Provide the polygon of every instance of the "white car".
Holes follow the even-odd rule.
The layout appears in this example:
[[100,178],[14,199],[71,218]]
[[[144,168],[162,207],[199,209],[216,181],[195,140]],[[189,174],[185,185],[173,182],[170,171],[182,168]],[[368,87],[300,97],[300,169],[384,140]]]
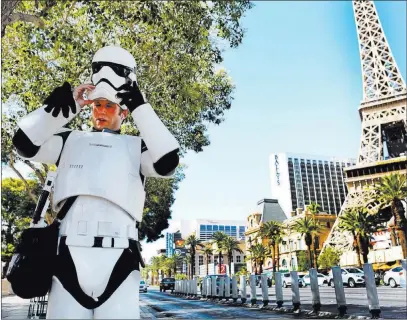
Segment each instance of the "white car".
[[[343,284],[349,286],[350,288],[354,288],[358,285],[365,285],[364,272],[360,269],[352,267],[344,267],[346,268],[341,268],[342,278],[342,280]],[[334,287],[333,275],[331,270],[328,277],[329,279],[329,286]]]
[[140,292],[144,292],[147,293],[147,289],[148,285],[147,284],[144,280],[140,280],[140,284],[139,289]]
[[[317,274],[318,284],[319,286],[326,285],[328,285],[328,277],[320,273]],[[309,274],[307,274],[302,278],[305,284],[305,286],[310,286],[310,278]]]
[[404,284],[405,282],[405,276],[406,278],[405,272],[401,266],[399,266],[393,268],[386,272],[385,273],[383,279],[385,285],[389,285],[393,288],[397,286],[400,286],[404,279]]
[[[286,287],[291,286],[291,274],[289,273],[283,273],[282,276],[282,285],[284,288],[288,288]],[[300,288],[305,287],[304,281],[303,281],[301,277],[298,277],[298,284]]]

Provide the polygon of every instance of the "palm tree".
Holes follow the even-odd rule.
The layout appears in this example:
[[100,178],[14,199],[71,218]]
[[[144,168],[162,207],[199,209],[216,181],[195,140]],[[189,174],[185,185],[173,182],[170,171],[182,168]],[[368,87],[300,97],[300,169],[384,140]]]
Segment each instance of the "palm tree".
[[362,266],[360,256],[362,253],[363,259],[363,263],[368,263],[368,257],[369,249],[370,237],[380,226],[375,216],[369,215],[367,208],[363,207],[355,207],[345,211],[339,218],[339,229],[350,232],[353,235],[358,261],[359,266]]
[[224,232],[218,231],[213,233],[212,238],[213,242],[217,245],[219,254],[219,274],[221,273],[222,255],[223,246],[223,242],[224,240],[227,236]]
[[309,261],[311,266],[313,266],[312,262],[311,253],[311,248],[313,236],[313,233],[319,233],[321,229],[321,227],[319,223],[315,221],[312,217],[306,216],[302,218],[295,221],[292,226],[293,230],[294,230],[302,235],[300,236],[305,236],[304,239],[307,246],[307,252]]
[[[318,227],[314,226],[314,231],[312,232],[313,252],[314,261],[316,270],[318,271],[317,254],[317,248],[318,250],[316,239],[319,233],[318,231]],[[310,212],[314,222],[316,223],[317,222],[316,217],[316,213],[317,215],[320,211],[320,206],[318,203],[314,202],[310,202],[310,203],[307,207],[307,211]]]
[[197,237],[193,234],[186,239],[185,245],[189,246],[190,251],[191,267],[191,280],[195,272],[195,259],[196,251],[197,247],[203,247],[202,240],[195,238]]
[[209,272],[209,266],[208,268],[209,260],[210,256],[213,255],[213,249],[211,244],[207,245],[203,250],[203,254],[205,255],[206,259],[206,273],[208,276]]
[[391,206],[391,211],[394,218],[394,223],[397,233],[400,246],[401,244],[404,259],[407,259],[407,221],[405,215],[405,211],[402,203],[407,197],[407,189],[406,176],[396,173],[380,178],[378,182],[373,186],[375,192],[374,196],[374,200],[380,202],[382,208]]
[[249,248],[248,250],[250,255],[250,257],[255,263],[255,274],[258,274],[257,269],[257,262],[259,265],[259,273],[261,274],[263,271],[263,266],[264,260],[267,256],[267,252],[263,245],[258,243]]
[[179,262],[182,261],[183,258],[182,257],[180,254],[173,254],[172,256],[167,258],[167,260],[166,260],[169,267],[170,275],[169,275],[171,278],[171,270],[173,270],[174,277],[176,273],[176,269]]
[[278,222],[274,221],[270,221],[265,223],[260,227],[260,235],[265,238],[269,239],[269,244],[271,248],[273,265],[273,272],[276,272],[276,264],[280,264],[276,262],[276,246],[278,250],[278,244],[282,241],[282,238],[285,233],[282,224]]
[[152,272],[152,284],[154,284],[154,280],[156,275],[158,279],[158,272],[159,274],[161,260],[159,256],[154,256],[153,258],[152,256],[150,268]]
[[231,262],[233,254],[234,250],[235,251],[241,254],[243,253],[239,246],[239,241],[238,241],[233,238],[229,236],[228,236],[224,239],[223,243],[223,247],[228,257],[229,267],[229,275],[231,275]]

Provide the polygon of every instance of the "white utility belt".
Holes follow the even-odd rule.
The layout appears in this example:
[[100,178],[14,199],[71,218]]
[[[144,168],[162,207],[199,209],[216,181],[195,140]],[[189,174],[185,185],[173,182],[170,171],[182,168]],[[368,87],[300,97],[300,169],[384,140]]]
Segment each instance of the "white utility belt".
[[129,248],[129,239],[138,241],[138,231],[135,224],[128,224],[128,225],[111,222],[97,221],[78,221],[61,227],[60,232],[60,236],[66,236],[66,245],[70,246],[91,247],[116,248]]

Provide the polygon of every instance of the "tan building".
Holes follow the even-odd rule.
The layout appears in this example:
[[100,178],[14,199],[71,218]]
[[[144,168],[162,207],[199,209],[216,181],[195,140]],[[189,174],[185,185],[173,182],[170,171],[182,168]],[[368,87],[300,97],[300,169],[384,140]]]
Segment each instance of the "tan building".
[[[290,231],[288,227],[292,225],[297,220],[303,218],[307,214],[301,209],[297,209],[297,211],[291,213],[291,217],[282,221],[283,225],[287,227],[287,235],[283,237],[283,239],[279,247],[279,269],[282,271],[298,270],[299,252],[306,252],[307,248],[304,240],[304,236],[296,232]],[[267,248],[269,240],[264,238],[262,239],[259,235],[260,228],[265,222],[272,221],[279,221],[276,219],[270,219],[271,215],[267,216],[259,212],[251,213],[247,218],[247,230],[245,234],[246,238],[246,251],[248,251],[253,244],[260,243]],[[316,216],[317,221],[322,225],[323,229],[321,233],[317,238],[318,247],[317,252],[319,253],[322,248],[323,244],[327,238],[336,219],[336,215],[325,213],[318,213]],[[271,271],[273,268],[273,264],[271,256],[265,258],[263,265],[263,272]],[[254,272],[251,260],[246,262],[247,268],[250,273]],[[278,203],[275,199],[273,205],[277,207]]]
[[[303,236],[297,232],[291,231],[289,227],[293,225],[295,221],[301,219],[310,214],[305,212],[301,209],[292,212],[292,217],[284,221],[283,225],[287,227],[287,235],[283,237],[282,243],[279,246],[280,257],[279,262],[280,271],[287,271],[298,270],[299,262],[299,252],[306,252],[307,247]],[[322,212],[315,215],[316,219],[323,228],[320,234],[316,237],[317,249],[317,255],[321,251],[324,243],[325,242],[336,219],[335,215]],[[311,250],[313,250],[314,245],[313,243]]]
[[[286,219],[286,215],[284,213],[277,200],[273,199],[265,199],[267,198],[261,200],[257,203],[258,207],[256,212],[253,213],[247,217],[246,226],[245,238],[246,246],[246,252],[248,256],[248,251],[251,246],[257,243],[261,243],[265,246],[267,246],[268,240],[266,239],[261,239],[259,236],[259,231],[261,226],[265,223],[269,221],[275,221],[282,222]],[[263,269],[268,269],[266,268],[272,265],[272,258],[266,258],[263,265]],[[246,262],[247,268],[250,273],[254,272],[251,260]]]

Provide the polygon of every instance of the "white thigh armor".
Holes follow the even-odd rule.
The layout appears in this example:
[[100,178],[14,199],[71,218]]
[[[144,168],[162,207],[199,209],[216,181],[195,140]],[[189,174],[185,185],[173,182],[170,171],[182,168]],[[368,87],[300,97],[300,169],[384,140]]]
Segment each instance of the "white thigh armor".
[[87,195],[107,199],[123,209],[137,221],[141,221],[145,198],[145,193],[140,174],[141,142],[141,138],[132,136],[118,135],[109,133],[73,131],[69,137],[62,152],[57,177],[55,181],[54,204],[54,209],[58,209],[60,202],[70,197],[78,195]]

